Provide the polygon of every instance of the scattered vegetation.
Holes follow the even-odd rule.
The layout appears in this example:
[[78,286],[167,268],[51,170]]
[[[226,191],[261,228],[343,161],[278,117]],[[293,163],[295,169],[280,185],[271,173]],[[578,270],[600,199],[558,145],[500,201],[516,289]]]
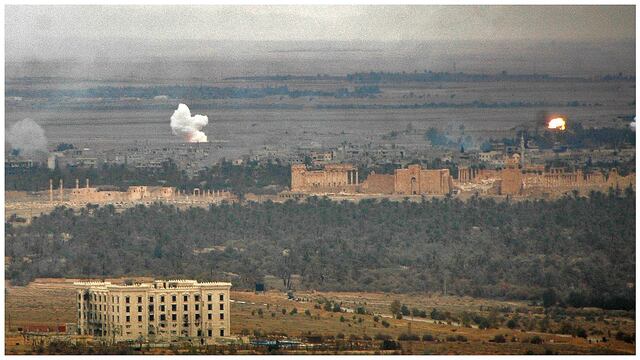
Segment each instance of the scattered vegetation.
[[[225,205],[181,210],[166,204],[143,205],[118,211],[112,206],[82,209],[77,212],[67,208],[56,208],[52,213],[38,217],[28,225],[5,224],[7,265],[6,278],[15,283],[24,283],[36,277],[179,276],[209,279],[211,273],[227,274],[238,288],[251,288],[266,275],[300,274],[300,286],[322,290],[413,292],[441,291],[446,280],[448,293],[476,297],[521,299],[539,303],[551,308],[568,304],[627,310],[635,308],[635,293],[627,284],[635,282],[635,194],[629,191],[624,194],[613,192],[607,194],[593,193],[587,198],[570,196],[554,201],[497,202],[487,198],[473,198],[465,202],[452,199],[432,199],[419,203],[364,200],[358,203],[337,203],[327,199],[311,198],[304,203]],[[467,319],[481,327],[491,327],[494,320],[478,316]],[[433,320],[454,321],[437,308],[429,312]],[[399,302],[394,305],[393,313],[407,316],[411,310]],[[323,306],[327,311],[342,312],[341,304],[326,302]],[[212,249],[205,253],[193,251],[197,249]]]

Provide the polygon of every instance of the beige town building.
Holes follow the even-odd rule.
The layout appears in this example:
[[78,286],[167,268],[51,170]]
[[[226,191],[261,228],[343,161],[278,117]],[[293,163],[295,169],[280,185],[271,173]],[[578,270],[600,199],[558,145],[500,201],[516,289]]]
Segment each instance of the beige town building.
[[78,326],[78,334],[102,337],[115,341],[137,340],[166,341],[181,339],[197,340],[200,344],[211,343],[230,335],[230,293],[231,283],[221,282],[209,282],[199,283],[194,280],[157,280],[152,283],[141,283],[130,285],[116,285],[109,282],[75,282]]

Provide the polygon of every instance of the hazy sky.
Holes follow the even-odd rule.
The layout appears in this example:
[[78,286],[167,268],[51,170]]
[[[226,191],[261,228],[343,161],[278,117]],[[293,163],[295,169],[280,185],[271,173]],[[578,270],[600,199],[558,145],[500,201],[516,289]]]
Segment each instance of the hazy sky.
[[[477,45],[484,41],[521,40],[635,40],[635,6],[343,6],[149,6],[17,6],[5,7],[6,61],[26,59],[69,58],[123,58],[128,56],[173,55],[182,51],[194,53],[206,47],[193,42],[205,40],[300,41],[326,40],[331,41],[392,41],[475,40]],[[220,52],[252,51],[245,46]],[[259,43],[252,50],[258,52]]]
[[11,42],[37,40],[55,37],[119,38],[249,40],[365,40],[374,41],[454,39],[546,39],[550,40],[635,39],[635,6],[629,6],[154,6],[6,6],[6,39]]

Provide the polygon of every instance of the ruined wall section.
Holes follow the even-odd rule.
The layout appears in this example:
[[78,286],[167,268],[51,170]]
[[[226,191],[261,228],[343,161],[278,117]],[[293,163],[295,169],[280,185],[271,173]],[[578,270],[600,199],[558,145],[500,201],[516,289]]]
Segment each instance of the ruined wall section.
[[450,193],[453,187],[453,181],[448,169],[424,169],[419,165],[410,165],[405,169],[396,169],[395,174],[395,180],[394,191],[397,194],[412,195],[445,195]]
[[361,185],[361,192],[368,194],[389,194],[389,195],[394,193],[395,179],[395,175],[389,174],[379,174],[371,173],[367,178]]
[[291,192],[316,193],[355,193],[359,186],[357,168],[349,164],[328,164],[321,170],[308,170],[305,165],[292,165],[291,172]]
[[494,182],[499,185],[499,195],[523,195],[527,196],[552,195],[559,195],[576,190],[582,193],[592,191],[606,191],[610,188],[618,188],[622,189],[632,186],[635,190],[635,173],[624,177],[619,176],[616,169],[611,169],[607,175],[599,171],[585,174],[581,169],[567,173],[563,168],[552,168],[547,171],[539,167],[533,168],[527,167],[523,170],[513,167],[501,170],[474,170],[462,167],[459,172],[458,188],[463,191],[473,191],[481,188],[489,182]]
[[441,195],[449,194],[452,189],[452,178],[449,173],[449,169],[439,169],[435,170],[420,170],[420,194]]
[[416,195],[421,193],[420,190],[421,175],[420,173],[421,167],[418,165],[410,165],[405,169],[395,169],[395,178],[394,191],[396,194],[409,195]]
[[499,179],[501,180],[500,187],[500,193],[506,195],[518,195],[522,193],[523,185],[522,174],[520,170],[516,168],[509,168],[501,171]]
[[359,183],[357,169],[351,164],[328,164],[321,170],[309,170],[303,165],[292,165],[291,172],[291,191],[303,193],[355,193],[359,192],[369,194],[432,195],[442,195],[449,194],[453,187],[453,181],[448,169],[427,170],[418,165],[411,165],[405,169],[396,169],[394,175],[370,174],[362,184]]

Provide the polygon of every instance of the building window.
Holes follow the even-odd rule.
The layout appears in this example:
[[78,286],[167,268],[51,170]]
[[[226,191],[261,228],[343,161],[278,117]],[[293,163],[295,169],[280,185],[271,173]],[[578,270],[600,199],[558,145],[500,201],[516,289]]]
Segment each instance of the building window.
[[125,311],[127,313],[131,312],[130,311],[130,306],[126,306]]
[[140,296],[138,296],[138,303],[142,303],[142,297]]
[[177,296],[176,295],[172,295],[172,302],[176,302],[177,298]]
[[160,307],[160,311],[163,312],[165,311],[165,305],[161,305]]
[[222,337],[226,336],[224,334],[224,329],[220,329],[220,336]]
[[219,296],[219,300],[222,301],[224,301],[224,294],[220,294]]
[[138,315],[138,322],[142,322],[142,315]]
[[208,304],[207,308],[208,306],[208,310],[212,310],[212,304]]
[[172,304],[172,309],[170,310],[174,311],[177,311],[177,305],[176,304]]
[[155,305],[151,304],[148,306],[149,312],[153,312],[154,310],[154,306]]
[[208,320],[212,320],[212,314],[210,313],[208,313]]
[[138,306],[138,312],[141,313],[142,311],[142,306]]
[[183,310],[186,311],[188,311],[188,304],[184,304],[183,306]]
[[160,321],[164,321],[166,320],[166,316],[165,314],[161,314],[160,317]]
[[198,311],[199,311],[199,304],[195,304],[195,310]]
[[160,302],[164,303],[165,302],[165,298],[163,294],[161,297],[160,295]]
[[149,302],[152,303],[154,302],[154,297],[152,296],[149,297]]
[[128,303],[126,304],[130,303],[130,299],[127,295],[125,298],[125,303]]
[[154,321],[154,315],[152,314],[149,315],[149,320],[152,321]]
[[177,315],[176,314],[172,314],[172,321],[176,321],[177,319]]
[[212,296],[213,295],[209,294],[207,296],[207,301],[212,301]]
[[220,320],[224,320],[224,313],[220,313],[219,316],[220,314]]
[[130,316],[126,316],[126,321],[127,323],[130,322]]
[[220,310],[224,310],[224,304],[219,304],[219,308]]
[[194,299],[195,301],[199,301],[200,299],[199,295],[195,294],[197,295],[194,295]]
[[183,301],[186,302],[188,302],[188,298],[189,296],[188,295],[184,295],[183,297]]

